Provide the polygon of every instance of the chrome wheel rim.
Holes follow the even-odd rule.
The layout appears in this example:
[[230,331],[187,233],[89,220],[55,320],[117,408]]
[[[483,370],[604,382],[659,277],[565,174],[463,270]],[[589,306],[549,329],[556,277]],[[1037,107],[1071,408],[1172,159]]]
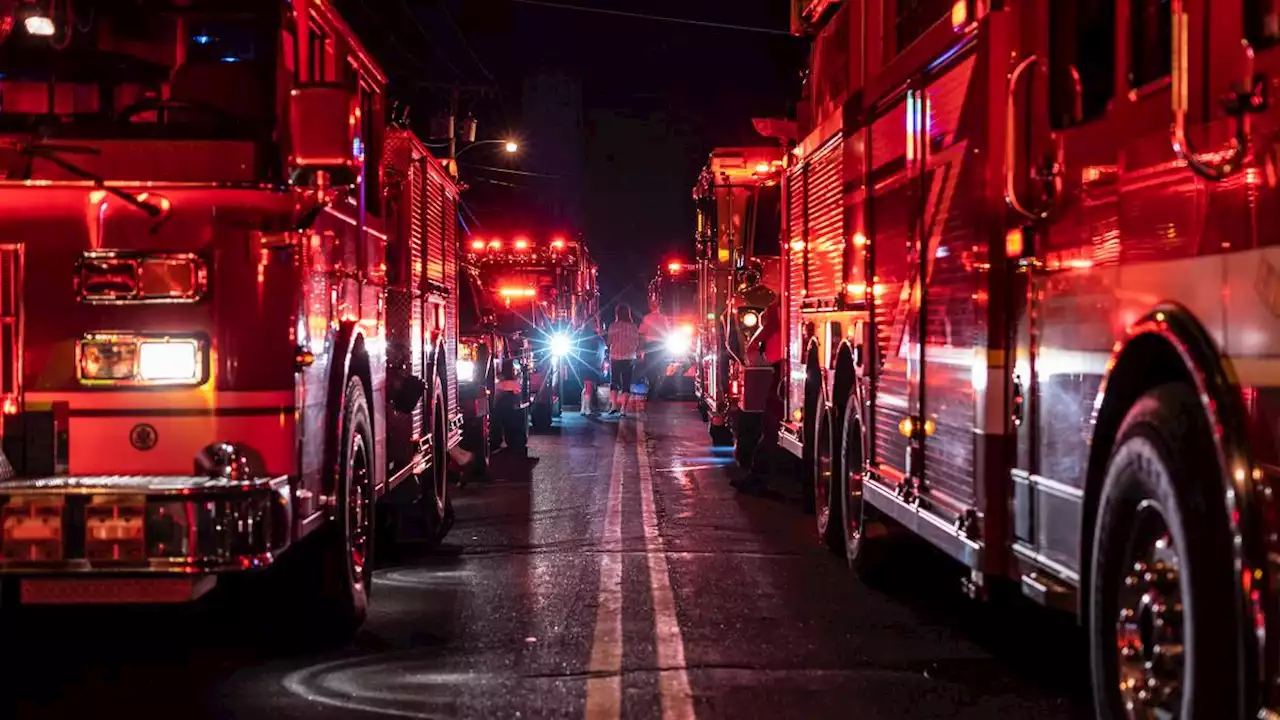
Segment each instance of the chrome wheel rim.
[[817,445],[815,452],[815,489],[819,526],[824,529],[830,524],[831,502],[830,504],[833,469],[833,459],[830,444],[830,428],[827,422],[823,421],[819,427],[816,437]]
[[1127,717],[1137,719],[1175,718],[1180,715],[1184,678],[1184,650],[1185,630],[1181,584],[1181,560],[1174,545],[1164,518],[1154,503],[1147,501],[1140,505],[1130,529],[1126,567],[1129,571],[1120,584],[1116,634],[1118,682],[1121,705]]
[[350,452],[351,464],[348,498],[349,548],[350,566],[356,583],[362,582],[367,561],[369,532],[368,528],[369,512],[368,483],[370,470],[367,451],[363,437],[358,434],[353,436]]
[[[845,529],[846,551],[849,556],[855,556],[860,543],[862,531],[861,524],[861,484],[859,474],[861,470],[853,453],[845,453],[844,461],[845,487],[846,504],[843,518]],[[846,442],[850,444],[853,439],[849,438]]]

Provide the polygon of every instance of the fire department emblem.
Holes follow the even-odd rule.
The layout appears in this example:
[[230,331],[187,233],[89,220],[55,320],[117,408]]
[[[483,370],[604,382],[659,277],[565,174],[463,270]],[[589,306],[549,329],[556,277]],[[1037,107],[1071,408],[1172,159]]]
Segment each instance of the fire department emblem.
[[158,439],[158,433],[154,426],[144,423],[133,426],[130,435],[130,441],[133,447],[140,451],[148,451],[156,446]]

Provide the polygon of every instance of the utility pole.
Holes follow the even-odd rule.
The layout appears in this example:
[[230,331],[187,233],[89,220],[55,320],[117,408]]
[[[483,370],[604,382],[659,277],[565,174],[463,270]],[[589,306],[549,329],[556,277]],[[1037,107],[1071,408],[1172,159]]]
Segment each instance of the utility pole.
[[456,143],[460,88],[456,80],[451,88],[450,97],[450,108],[448,122],[448,156],[450,161],[456,164]]

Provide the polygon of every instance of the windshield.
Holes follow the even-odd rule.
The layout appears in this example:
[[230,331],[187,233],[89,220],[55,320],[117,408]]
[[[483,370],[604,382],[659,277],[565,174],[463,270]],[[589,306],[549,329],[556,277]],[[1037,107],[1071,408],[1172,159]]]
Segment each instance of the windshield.
[[697,277],[691,274],[681,279],[662,278],[657,289],[660,312],[669,317],[676,318],[696,314],[697,308]]
[[752,218],[751,227],[752,238],[749,252],[750,256],[780,256],[782,223],[781,212],[781,185],[774,183],[758,187],[751,200],[750,214]]
[[[171,0],[71,0],[55,3],[49,26],[15,22],[7,38],[0,34],[0,133],[38,133],[50,137],[109,138],[177,137],[194,139],[227,137],[251,139],[268,137],[274,124],[276,76],[281,12],[277,4],[260,0],[191,0],[180,7]],[[17,4],[12,0],[0,0],[0,15]],[[29,33],[28,25],[42,32],[52,31],[52,36]]]

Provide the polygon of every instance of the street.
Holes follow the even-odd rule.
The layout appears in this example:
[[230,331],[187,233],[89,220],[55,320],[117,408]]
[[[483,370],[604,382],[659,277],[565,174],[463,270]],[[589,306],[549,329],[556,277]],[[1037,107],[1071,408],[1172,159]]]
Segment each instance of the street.
[[[691,403],[654,403],[646,412],[622,419],[589,419],[567,412],[551,433],[532,436],[527,458],[498,454],[489,479],[468,485],[454,495],[457,523],[443,548],[382,558],[370,616],[353,647],[318,655],[284,655],[243,648],[253,642],[205,609],[55,613],[25,621],[4,639],[2,716],[22,718],[100,717],[241,718],[483,717],[648,718],[1081,718],[1090,716],[1084,638],[1070,620],[1018,602],[984,607],[962,597],[956,569],[923,550],[904,557],[913,570],[870,589],[814,540],[812,517],[801,513],[794,481],[779,478],[776,496],[740,496],[730,486],[729,452],[713,452]],[[263,605],[263,617],[289,611]]]

